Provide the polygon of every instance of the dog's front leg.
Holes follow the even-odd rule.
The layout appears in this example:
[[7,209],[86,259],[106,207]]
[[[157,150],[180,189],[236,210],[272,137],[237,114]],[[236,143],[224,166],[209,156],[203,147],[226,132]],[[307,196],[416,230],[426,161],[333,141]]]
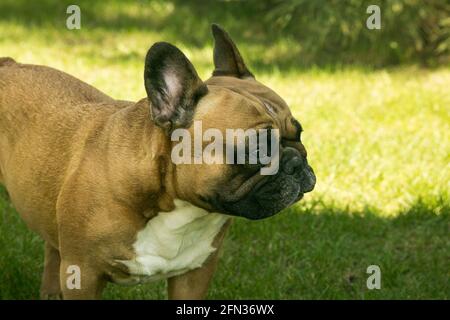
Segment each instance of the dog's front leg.
[[45,253],[44,268],[41,285],[40,294],[41,299],[48,300],[61,299],[62,295],[60,285],[60,258],[59,251],[52,246],[47,242],[45,244]]
[[213,245],[216,249],[216,251],[212,253],[202,267],[190,271],[184,274],[173,277],[168,279],[168,298],[172,300],[195,300],[204,299],[207,293],[208,287],[216,268],[218,262],[220,251],[226,231],[231,223],[231,219],[225,223],[221,230],[214,240]]
[[206,296],[209,284],[214,273],[217,262],[217,253],[213,253],[209,260],[200,268],[195,269],[183,274],[168,279],[168,298],[172,300],[200,300],[205,298]]
[[86,263],[80,263],[78,259],[67,259],[62,256],[60,275],[61,287],[63,295],[63,299],[68,300],[92,300],[101,299],[102,292],[106,284],[106,280],[104,279],[103,275],[98,272],[98,269]]

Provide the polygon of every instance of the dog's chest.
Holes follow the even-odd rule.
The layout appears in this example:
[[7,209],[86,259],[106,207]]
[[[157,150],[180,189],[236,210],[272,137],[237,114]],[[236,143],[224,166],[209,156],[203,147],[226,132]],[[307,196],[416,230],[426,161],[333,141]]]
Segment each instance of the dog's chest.
[[149,221],[144,229],[138,232],[136,241],[133,245],[135,256],[134,260],[119,261],[127,266],[131,275],[129,279],[121,279],[123,283],[144,282],[166,278],[181,274],[193,269],[200,267],[215,249],[212,245],[213,240],[229,217],[215,213],[211,213],[180,200],[175,200],[176,209],[171,212],[160,213]]

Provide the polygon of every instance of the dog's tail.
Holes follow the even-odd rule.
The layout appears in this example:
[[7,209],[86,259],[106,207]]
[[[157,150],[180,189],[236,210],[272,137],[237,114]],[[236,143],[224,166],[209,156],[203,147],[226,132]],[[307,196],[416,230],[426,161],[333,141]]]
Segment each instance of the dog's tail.
[[17,62],[13,59],[9,57],[0,57],[0,67],[5,66],[11,65],[16,63]]

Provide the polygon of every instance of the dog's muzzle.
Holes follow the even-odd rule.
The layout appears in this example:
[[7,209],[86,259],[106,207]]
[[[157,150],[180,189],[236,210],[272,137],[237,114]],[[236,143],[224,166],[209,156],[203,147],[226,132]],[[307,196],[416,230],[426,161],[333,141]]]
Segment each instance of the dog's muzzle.
[[266,177],[261,181],[243,198],[233,202],[227,202],[221,204],[228,214],[245,217],[253,220],[266,218],[276,214],[283,210],[302,198],[304,194],[313,190],[316,182],[316,178],[312,168],[309,165],[306,158],[296,149],[289,147],[282,149],[280,167],[276,175]]

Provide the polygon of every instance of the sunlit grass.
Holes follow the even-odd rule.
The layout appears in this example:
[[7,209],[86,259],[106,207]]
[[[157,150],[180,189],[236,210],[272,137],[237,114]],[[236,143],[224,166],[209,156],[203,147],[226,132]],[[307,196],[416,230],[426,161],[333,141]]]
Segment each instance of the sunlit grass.
[[[303,140],[318,180],[316,189],[294,208],[275,218],[257,223],[237,220],[226,243],[222,266],[211,294],[214,298],[395,298],[448,297],[448,270],[444,253],[448,250],[450,170],[450,68],[423,70],[413,66],[387,70],[341,69],[330,71],[319,69],[299,70],[291,57],[289,64],[265,65],[289,53],[290,43],[282,41],[265,51],[263,45],[242,43],[238,45],[258,79],[271,87],[285,99],[304,128]],[[56,14],[48,4],[44,12],[37,7],[9,14],[0,6],[0,56],[11,56],[19,62],[48,65],[72,74],[118,99],[137,100],[145,96],[143,81],[143,59],[148,48],[156,41],[171,41],[178,45],[192,61],[203,79],[208,78],[212,70],[212,42],[199,46],[164,28],[165,19],[176,9],[157,2],[144,10],[136,4],[128,6],[115,2],[110,7],[98,6],[88,12],[81,30],[70,31],[65,28],[65,4],[59,4]],[[41,242],[27,231],[4,196],[0,200],[0,297],[36,298],[42,257]],[[131,289],[109,288],[107,298],[162,298],[164,285],[159,284],[154,292],[147,286]],[[365,288],[365,266],[380,263],[386,272],[386,291],[368,292]],[[87,20],[95,14],[102,19],[99,23]],[[146,18],[153,18],[146,29]]]

